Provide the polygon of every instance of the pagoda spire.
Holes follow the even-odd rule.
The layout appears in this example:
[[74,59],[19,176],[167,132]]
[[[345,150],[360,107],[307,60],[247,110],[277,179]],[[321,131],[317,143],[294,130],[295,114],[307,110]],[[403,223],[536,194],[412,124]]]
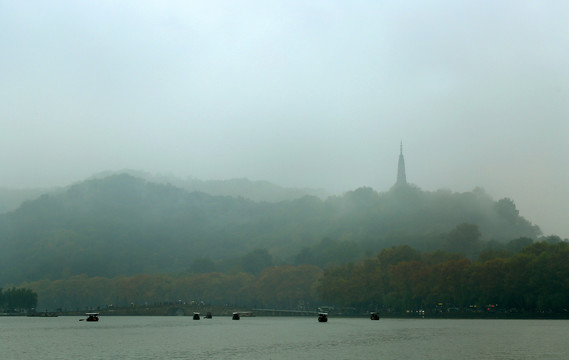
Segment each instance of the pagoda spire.
[[405,163],[402,148],[402,142],[401,140],[400,147],[400,152],[398,164],[397,178],[396,185],[407,185],[405,167]]

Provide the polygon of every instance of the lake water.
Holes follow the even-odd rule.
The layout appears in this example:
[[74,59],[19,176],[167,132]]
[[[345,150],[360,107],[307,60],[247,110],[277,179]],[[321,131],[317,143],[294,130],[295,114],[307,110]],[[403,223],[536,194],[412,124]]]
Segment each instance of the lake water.
[[76,317],[40,318],[14,317],[0,317],[0,358],[7,359],[204,359],[412,359],[569,359],[569,321],[559,320],[469,320],[383,319],[375,322],[365,318],[330,318],[328,323],[319,323],[313,317],[252,317],[234,321],[227,317],[215,317],[211,319],[194,320],[190,317],[101,317],[98,323],[88,323]]

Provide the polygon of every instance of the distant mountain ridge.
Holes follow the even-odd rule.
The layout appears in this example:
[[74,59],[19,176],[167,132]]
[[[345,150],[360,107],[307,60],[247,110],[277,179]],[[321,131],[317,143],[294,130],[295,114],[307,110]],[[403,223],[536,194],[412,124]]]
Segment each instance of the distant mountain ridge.
[[[201,180],[193,178],[184,179],[171,175],[159,175],[137,170],[123,170],[102,172],[89,177],[88,179],[99,179],[115,175],[126,174],[158,184],[170,184],[190,192],[197,191],[212,195],[221,196],[243,197],[258,202],[277,202],[296,199],[309,195],[325,198],[331,194],[322,189],[300,188],[291,188],[279,186],[267,181],[253,181],[246,178],[223,180]],[[17,209],[23,202],[35,199],[44,194],[48,194],[65,189],[65,187],[56,187],[52,188],[32,188],[22,189],[0,188],[0,214]]]
[[216,196],[224,196],[241,197],[258,202],[277,202],[297,199],[307,195],[316,196],[323,199],[331,195],[323,189],[303,188],[293,188],[276,185],[268,181],[260,180],[255,181],[244,178],[236,178],[224,180],[202,180],[194,178],[188,178],[184,179],[173,175],[168,175],[152,174],[147,172],[134,170],[123,170],[115,172],[103,172],[90,177],[93,178],[103,178],[113,175],[126,174],[159,184],[169,184],[180,188],[190,192],[197,191]]

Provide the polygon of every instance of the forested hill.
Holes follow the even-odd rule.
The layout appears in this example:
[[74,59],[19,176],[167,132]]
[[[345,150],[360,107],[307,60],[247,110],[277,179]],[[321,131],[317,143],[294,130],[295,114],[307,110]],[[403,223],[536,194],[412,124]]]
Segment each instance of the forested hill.
[[[170,185],[158,184],[124,174],[89,180],[72,186],[65,191],[26,202],[17,210],[0,215],[0,285],[42,279],[56,279],[78,274],[109,277],[142,273],[185,272],[196,259],[210,259],[214,261],[241,257],[257,249],[266,249],[277,263],[311,263],[322,266],[356,259],[387,246],[404,243],[426,250],[445,246],[450,250],[476,251],[471,241],[490,240],[507,241],[522,237],[533,239],[540,234],[539,228],[520,216],[512,200],[494,201],[480,189],[468,193],[426,192],[410,186],[396,188],[384,193],[378,193],[367,187],[323,200],[317,197],[306,197],[296,200],[271,203],[186,191]],[[449,236],[458,241],[449,244]]]

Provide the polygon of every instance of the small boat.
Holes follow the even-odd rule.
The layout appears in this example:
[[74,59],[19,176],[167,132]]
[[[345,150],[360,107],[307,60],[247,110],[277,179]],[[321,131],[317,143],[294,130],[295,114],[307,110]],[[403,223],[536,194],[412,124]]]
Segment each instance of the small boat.
[[211,312],[207,312],[205,316],[206,319],[212,319],[212,314]]
[[370,319],[373,320],[378,320],[380,319],[379,315],[375,312],[371,312],[370,315]]
[[327,322],[328,320],[327,313],[319,313],[318,316],[318,322]]
[[87,317],[88,316],[86,320],[84,321],[93,322],[99,321],[99,316],[98,318],[99,313],[86,313]]
[[196,312],[194,312],[193,315],[193,320],[200,320],[200,314]]
[[232,320],[240,320],[240,314],[238,312],[234,312],[232,316]]

